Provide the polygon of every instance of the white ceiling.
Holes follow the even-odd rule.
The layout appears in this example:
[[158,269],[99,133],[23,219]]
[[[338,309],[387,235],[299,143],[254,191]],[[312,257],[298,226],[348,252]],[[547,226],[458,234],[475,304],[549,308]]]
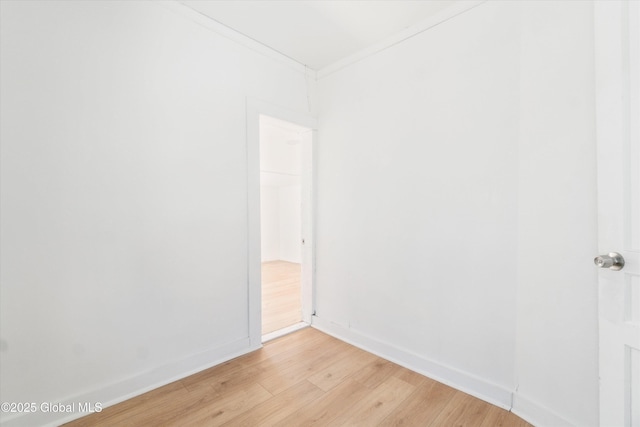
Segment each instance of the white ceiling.
[[226,26],[231,28],[315,70],[319,70],[421,22],[460,2],[456,0],[388,0],[318,0],[314,1],[302,0],[183,0],[183,4]]

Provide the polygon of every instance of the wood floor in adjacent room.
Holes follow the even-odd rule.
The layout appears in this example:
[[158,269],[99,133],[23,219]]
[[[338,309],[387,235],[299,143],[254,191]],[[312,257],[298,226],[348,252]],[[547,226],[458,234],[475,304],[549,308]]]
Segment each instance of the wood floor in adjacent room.
[[302,318],[301,307],[301,264],[278,260],[262,263],[262,335],[267,334],[301,322]]
[[311,328],[307,328],[269,342],[261,349],[124,402],[68,424],[74,426],[274,426],[292,427],[361,425],[366,426],[475,426],[488,427],[505,426],[524,427],[530,425],[513,414],[359,349]]

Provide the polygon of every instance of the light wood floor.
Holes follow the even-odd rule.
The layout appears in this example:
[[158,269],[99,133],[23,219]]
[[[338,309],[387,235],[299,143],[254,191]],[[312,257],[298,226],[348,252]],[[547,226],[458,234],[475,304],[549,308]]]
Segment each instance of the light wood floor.
[[261,349],[124,402],[68,424],[74,426],[274,426],[292,427],[361,425],[366,426],[471,426],[490,427],[503,426],[524,427],[530,425],[513,414],[354,347],[311,328],[307,328],[269,342]]
[[302,319],[301,308],[301,290],[300,286],[301,268],[300,264],[283,261],[262,262],[262,335],[299,323]]

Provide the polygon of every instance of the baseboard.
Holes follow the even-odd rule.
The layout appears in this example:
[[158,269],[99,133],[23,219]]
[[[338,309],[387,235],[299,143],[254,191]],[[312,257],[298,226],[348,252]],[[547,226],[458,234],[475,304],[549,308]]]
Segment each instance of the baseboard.
[[579,425],[579,424],[571,422],[562,417],[551,410],[517,393],[514,396],[512,412],[524,420],[535,426],[542,427],[548,426],[559,427],[567,427]]
[[[100,387],[89,392],[62,399],[51,399],[51,403],[67,406],[71,404],[76,411],[83,404],[100,402],[103,409],[154,389],[165,385],[247,353],[259,349],[251,347],[249,338],[245,338],[188,357],[177,361],[153,368],[148,371],[122,381]],[[0,424],[4,427],[31,426],[56,426],[90,414],[79,412],[45,412],[38,407],[36,412],[22,414],[8,419],[3,419]]]
[[378,356],[457,389],[492,404],[507,410],[511,409],[512,392],[504,387],[494,384],[470,374],[428,359],[404,349],[399,348],[391,344],[374,339],[354,330],[314,316],[312,320],[312,327]]

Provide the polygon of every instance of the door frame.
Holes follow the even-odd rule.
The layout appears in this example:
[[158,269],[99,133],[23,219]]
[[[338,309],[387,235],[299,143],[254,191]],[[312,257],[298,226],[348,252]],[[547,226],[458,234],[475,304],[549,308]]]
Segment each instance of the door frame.
[[263,115],[286,121],[312,130],[310,149],[307,153],[310,158],[307,163],[303,158],[303,168],[305,163],[311,167],[311,173],[307,175],[308,181],[301,184],[309,194],[308,213],[303,212],[303,230],[307,232],[302,236],[305,242],[302,257],[303,266],[302,283],[302,313],[303,321],[310,324],[313,312],[315,272],[315,192],[316,175],[315,158],[317,131],[317,119],[310,114],[289,110],[258,99],[247,98],[246,109],[247,176],[248,252],[248,331],[251,348],[258,348],[262,346],[261,249],[260,202],[260,116]]

